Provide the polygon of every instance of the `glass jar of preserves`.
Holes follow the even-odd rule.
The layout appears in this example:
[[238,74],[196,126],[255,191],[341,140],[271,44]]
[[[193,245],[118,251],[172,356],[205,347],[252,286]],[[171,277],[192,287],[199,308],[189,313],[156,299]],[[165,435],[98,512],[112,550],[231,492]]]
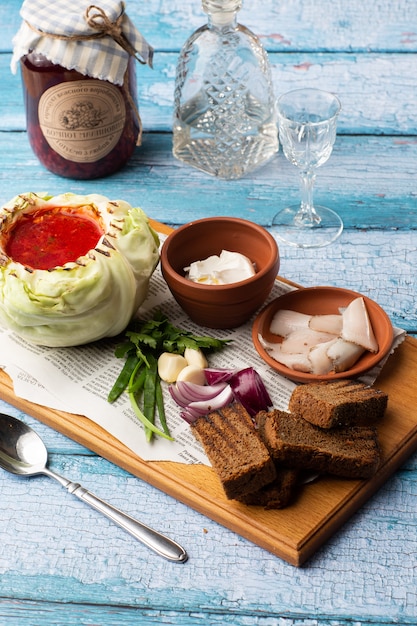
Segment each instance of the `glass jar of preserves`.
[[132,155],[136,145],[140,145],[142,127],[136,99],[136,77],[135,58],[142,63],[152,64],[152,49],[125,15],[123,2],[105,0],[106,13],[102,8],[90,5],[84,0],[74,0],[69,6],[66,0],[54,3],[54,21],[45,4],[35,0],[25,0],[20,11],[24,21],[15,39],[12,68],[20,62],[25,101],[28,136],[32,149],[42,164],[55,174],[76,179],[89,179],[107,176],[122,168]]

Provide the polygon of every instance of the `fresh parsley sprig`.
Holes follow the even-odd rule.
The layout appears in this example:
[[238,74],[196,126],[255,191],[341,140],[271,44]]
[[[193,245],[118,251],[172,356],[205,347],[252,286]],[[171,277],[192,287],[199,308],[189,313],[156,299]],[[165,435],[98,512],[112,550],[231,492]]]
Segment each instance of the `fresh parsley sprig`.
[[[157,311],[152,319],[145,321],[136,320],[130,324],[126,330],[124,339],[115,347],[115,357],[126,359],[124,365],[108,395],[108,400],[111,404],[126,390],[135,414],[144,426],[148,442],[152,439],[153,434],[172,440],[166,421],[161,383],[157,367],[157,361],[162,352],[168,352],[183,355],[186,348],[199,349],[205,352],[219,351],[227,345],[229,341],[206,336],[199,336],[180,328],[174,326],[161,311]],[[156,412],[158,414],[162,430],[155,425]]]

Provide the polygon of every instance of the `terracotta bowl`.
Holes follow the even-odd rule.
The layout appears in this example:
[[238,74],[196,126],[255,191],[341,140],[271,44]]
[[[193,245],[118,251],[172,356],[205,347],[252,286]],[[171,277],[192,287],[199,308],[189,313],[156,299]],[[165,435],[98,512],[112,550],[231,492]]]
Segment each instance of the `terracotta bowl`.
[[[295,290],[275,299],[263,309],[255,319],[252,330],[253,342],[257,351],[264,361],[275,371],[293,381],[303,383],[326,380],[332,380],[344,378],[356,378],[363,374],[379,363],[390,351],[393,339],[393,329],[390,319],[384,311],[376,302],[356,292],[346,289],[331,287],[315,287]],[[379,348],[377,353],[365,352],[351,368],[343,372],[332,373],[320,376],[296,371],[281,364],[271,357],[260,341],[259,336],[260,334],[266,341],[280,343],[283,339],[269,331],[272,319],[277,311],[283,309],[288,309],[311,315],[340,313],[339,308],[347,306],[356,297],[363,297]]]
[[[275,240],[263,227],[243,219],[228,217],[214,217],[197,220],[180,227],[171,233],[163,244],[161,252],[161,270],[171,292],[177,302],[193,321],[208,328],[230,329],[242,325],[263,305],[272,288],[279,269],[279,251]],[[256,274],[248,279],[227,285],[208,285],[198,284],[185,277],[184,268],[196,261],[205,259],[211,255],[219,255],[223,249],[244,254],[255,264]]]

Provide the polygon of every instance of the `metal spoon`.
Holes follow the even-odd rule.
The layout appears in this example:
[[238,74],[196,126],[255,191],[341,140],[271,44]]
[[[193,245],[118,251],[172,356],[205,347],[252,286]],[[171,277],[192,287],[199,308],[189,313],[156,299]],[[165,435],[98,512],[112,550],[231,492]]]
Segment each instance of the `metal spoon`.
[[124,513],[97,497],[77,483],[72,482],[47,468],[48,453],[43,441],[36,432],[23,422],[9,415],[0,413],[0,467],[14,474],[25,476],[31,476],[43,474],[55,479],[71,493],[105,515],[155,552],[171,561],[180,562],[185,562],[188,556],[185,550],[177,543]]

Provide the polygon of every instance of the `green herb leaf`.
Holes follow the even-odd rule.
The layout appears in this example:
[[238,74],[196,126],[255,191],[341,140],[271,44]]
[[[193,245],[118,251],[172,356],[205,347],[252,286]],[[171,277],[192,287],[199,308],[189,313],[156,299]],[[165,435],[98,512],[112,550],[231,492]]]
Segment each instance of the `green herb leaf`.
[[[212,337],[194,335],[190,332],[174,326],[164,314],[158,309],[151,320],[143,321],[135,320],[127,328],[122,342],[115,347],[115,357],[126,359],[125,364],[108,396],[108,402],[114,402],[125,390],[129,395],[131,405],[136,415],[144,425],[148,442],[152,437],[152,433],[171,439],[166,421],[162,392],[161,383],[157,370],[157,360],[162,352],[168,352],[183,355],[186,348],[199,349],[206,352],[214,352],[223,348],[231,341],[217,339]],[[154,424],[157,412],[163,431]],[[138,406],[141,396],[143,396],[143,407]]]

